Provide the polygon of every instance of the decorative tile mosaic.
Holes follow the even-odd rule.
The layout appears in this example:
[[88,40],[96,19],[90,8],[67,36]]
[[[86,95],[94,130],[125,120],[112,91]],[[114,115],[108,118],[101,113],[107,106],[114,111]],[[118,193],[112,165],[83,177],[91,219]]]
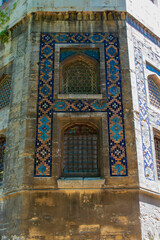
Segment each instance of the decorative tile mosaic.
[[142,144],[144,163],[144,169],[145,177],[150,180],[154,180],[155,178],[153,160],[151,137],[149,115],[147,103],[147,98],[145,82],[144,68],[143,59],[143,50],[142,52],[143,45],[133,37],[134,41],[134,48],[135,66],[136,72],[137,88],[138,92],[139,110],[140,122],[141,128]]
[[10,100],[11,84],[11,80],[8,76],[4,76],[0,81],[0,109],[8,105]]
[[[121,84],[119,49],[118,38],[117,34],[101,33],[41,33],[40,52],[39,77],[38,93],[37,114],[36,150],[35,165],[35,177],[50,177],[52,169],[52,130],[54,126],[52,122],[53,118],[53,112],[107,112],[108,114],[109,149],[110,163],[110,172],[111,176],[127,176],[127,163],[125,143],[124,127],[123,114]],[[67,44],[91,44],[91,43],[104,45],[106,69],[106,88],[107,98],[102,100],[89,99],[89,100],[84,99],[80,100],[64,100],[54,99],[53,93],[54,83],[54,70],[55,44],[62,44]]]
[[107,105],[108,105],[106,99],[98,100],[89,99],[87,100],[83,99],[79,100],[71,100],[66,99],[68,100],[53,100],[53,111],[58,112],[106,112],[108,108]]

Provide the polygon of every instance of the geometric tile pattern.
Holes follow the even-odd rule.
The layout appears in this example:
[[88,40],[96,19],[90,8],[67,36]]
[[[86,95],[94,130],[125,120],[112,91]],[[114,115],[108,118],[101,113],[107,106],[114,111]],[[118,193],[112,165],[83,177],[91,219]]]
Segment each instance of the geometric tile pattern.
[[56,112],[99,112],[106,112],[108,108],[106,99],[99,100],[87,99],[88,100],[83,99],[79,100],[72,99],[58,100],[54,99],[53,102],[53,111]]
[[142,50],[136,41],[134,43],[134,54],[135,60],[136,78],[137,84],[138,98],[139,106],[140,124],[141,128],[142,144],[143,153],[144,165],[144,169],[145,177],[149,180],[150,180],[154,181],[155,177],[154,171],[153,160],[152,148],[151,141],[151,133],[149,119],[149,115],[147,103],[147,98],[145,82],[144,68]]
[[8,76],[4,76],[0,81],[0,109],[8,105],[9,103],[10,98],[11,86],[11,80]]
[[[39,75],[38,91],[37,110],[36,150],[35,159],[35,171],[34,173],[36,177],[47,177],[51,176],[52,168],[52,141],[53,119],[53,112],[107,112],[108,118],[109,151],[110,161],[110,176],[127,176],[127,163],[125,141],[124,126],[123,113],[122,98],[121,79],[120,70],[119,47],[118,38],[117,34],[103,33],[41,33],[40,50]],[[78,44],[104,44],[106,81],[106,99],[97,100],[93,99],[71,99],[67,100],[61,99],[55,99],[53,94],[54,86],[54,68],[55,44]]]

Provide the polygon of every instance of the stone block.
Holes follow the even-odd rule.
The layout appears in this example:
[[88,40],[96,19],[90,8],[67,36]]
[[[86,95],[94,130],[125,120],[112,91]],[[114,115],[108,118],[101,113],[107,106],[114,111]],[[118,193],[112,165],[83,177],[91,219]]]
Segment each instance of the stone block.
[[79,233],[82,234],[90,233],[91,235],[91,233],[94,234],[99,232],[100,230],[100,225],[98,224],[94,225],[80,225],[79,228]]

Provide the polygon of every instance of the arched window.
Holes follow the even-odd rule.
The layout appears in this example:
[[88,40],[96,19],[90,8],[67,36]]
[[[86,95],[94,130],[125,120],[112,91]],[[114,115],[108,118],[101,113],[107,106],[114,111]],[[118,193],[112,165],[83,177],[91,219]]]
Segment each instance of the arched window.
[[151,77],[149,77],[148,80],[149,93],[150,103],[156,107],[159,108],[160,106],[160,90],[159,86],[155,80]]
[[0,137],[0,184],[3,180],[3,171],[4,161],[4,157],[6,145],[6,138],[4,137]]
[[10,99],[11,85],[11,79],[9,75],[5,74],[1,77],[3,78],[0,78],[0,109],[1,109],[9,104]]
[[60,72],[61,84],[60,88],[60,92],[64,94],[95,94],[99,93],[99,62],[95,59],[84,54],[80,53],[74,56],[66,58],[65,60],[61,62]]
[[79,123],[81,124],[76,123],[68,127],[64,130],[64,141],[63,162],[63,168],[62,166],[63,171],[62,175],[65,176],[77,176],[81,177],[90,176],[98,176],[99,174],[98,153],[98,133],[97,129],[93,126],[86,124]]

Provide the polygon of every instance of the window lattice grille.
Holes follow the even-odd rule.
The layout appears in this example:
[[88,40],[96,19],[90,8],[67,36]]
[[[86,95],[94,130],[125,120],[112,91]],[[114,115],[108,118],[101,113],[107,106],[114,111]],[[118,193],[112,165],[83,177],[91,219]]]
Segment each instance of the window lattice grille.
[[98,160],[97,162],[98,155],[98,151],[97,146],[98,136],[97,131],[93,128],[89,126],[85,125],[78,125],[78,124],[73,126],[66,129],[64,133],[64,144],[63,165],[64,163],[63,169],[64,173],[63,171],[64,176],[70,175],[71,176],[97,176],[98,174]]
[[150,103],[156,107],[158,107],[159,109],[160,105],[160,91],[158,87],[152,78],[149,78],[148,81],[149,89]]
[[3,77],[1,81],[0,79],[0,109],[1,109],[9,104],[10,97],[11,87],[11,81],[10,77],[6,76],[4,78]]
[[5,137],[1,137],[0,140],[0,182],[2,182],[3,178],[3,169],[4,157],[6,145],[6,141]]
[[80,59],[73,62],[66,64],[63,68],[62,73],[63,77],[62,86],[62,93],[86,94],[94,94],[99,93],[99,82],[98,80],[99,70],[96,65],[95,65],[88,61],[89,62]]
[[156,154],[157,166],[157,171],[159,181],[160,179],[160,138],[156,137],[155,137],[154,141],[155,139],[155,148]]

